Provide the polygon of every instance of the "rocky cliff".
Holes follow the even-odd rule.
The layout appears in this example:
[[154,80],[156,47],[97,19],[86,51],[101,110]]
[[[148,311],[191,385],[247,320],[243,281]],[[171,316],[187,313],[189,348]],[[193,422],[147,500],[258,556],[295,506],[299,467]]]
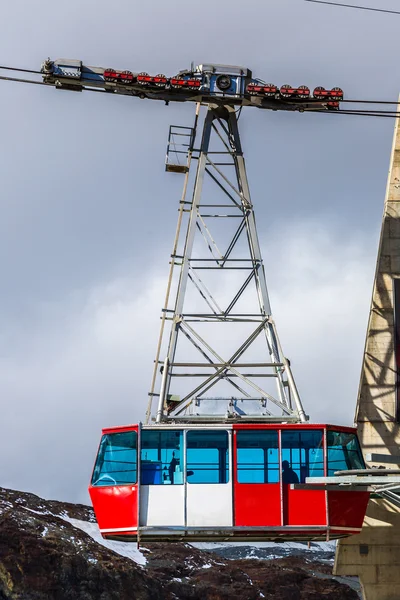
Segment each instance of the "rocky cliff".
[[217,548],[217,552],[182,544],[152,544],[138,552],[136,545],[117,542],[104,542],[99,535],[92,510],[86,506],[44,500],[32,494],[0,488],[0,600],[198,600],[254,600],[262,598],[274,600],[357,600],[359,595],[347,585],[332,579],[330,563],[317,561],[313,553],[307,553],[306,547],[296,555],[270,560],[251,558],[236,558],[232,547]]

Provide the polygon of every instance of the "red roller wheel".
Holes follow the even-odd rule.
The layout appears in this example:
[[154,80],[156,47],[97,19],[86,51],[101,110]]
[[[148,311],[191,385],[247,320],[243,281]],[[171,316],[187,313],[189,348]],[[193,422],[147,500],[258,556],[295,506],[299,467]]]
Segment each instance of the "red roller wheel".
[[124,84],[132,84],[134,80],[134,76],[133,73],[127,70],[125,71],[124,71],[120,74],[119,81]]
[[110,82],[115,82],[119,79],[117,79],[117,74],[116,70],[111,68],[108,68],[104,70],[104,74],[103,74],[105,81]]
[[249,83],[247,87],[247,92],[253,95],[261,94],[263,89],[261,85],[256,83]]
[[149,74],[146,72],[140,72],[137,77],[137,82],[141,85],[148,85],[148,81],[142,81],[144,80],[140,78],[149,77]]
[[330,96],[335,99],[340,100],[338,99],[343,99],[344,94],[342,89],[338,87],[333,87],[335,88],[332,88]]
[[[158,87],[165,87],[167,80],[166,76],[163,74],[157,74],[155,78],[155,85]],[[158,79],[162,79],[162,81],[157,81]]]
[[294,92],[294,88],[288,84],[284,84],[280,89],[280,93],[283,98],[290,98],[293,96]]
[[318,87],[316,87],[313,92],[313,97],[316,98],[321,98],[326,97],[326,91],[324,87],[320,86]]
[[182,77],[178,75],[170,79],[171,87],[175,89],[179,89],[183,87],[184,83],[184,81]]
[[297,93],[298,97],[302,99],[306,99],[309,98],[310,94],[310,91],[308,87],[304,85],[300,86],[299,87]]
[[327,102],[327,106],[329,110],[339,110],[339,102],[335,101],[329,101],[331,102]]
[[266,84],[264,87],[264,95],[267,97],[271,97],[275,96],[278,91],[278,89],[276,85],[272,84]]

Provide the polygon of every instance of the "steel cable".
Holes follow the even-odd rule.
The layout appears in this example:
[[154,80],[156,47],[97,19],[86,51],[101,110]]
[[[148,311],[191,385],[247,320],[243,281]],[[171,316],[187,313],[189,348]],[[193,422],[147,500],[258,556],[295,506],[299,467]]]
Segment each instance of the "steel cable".
[[325,0],[303,0],[306,2],[310,2],[334,6],[351,8],[355,9],[368,11],[385,13],[394,14],[400,15],[400,11],[396,11],[387,9],[382,9],[371,7],[362,6],[346,4],[342,3],[333,2]]

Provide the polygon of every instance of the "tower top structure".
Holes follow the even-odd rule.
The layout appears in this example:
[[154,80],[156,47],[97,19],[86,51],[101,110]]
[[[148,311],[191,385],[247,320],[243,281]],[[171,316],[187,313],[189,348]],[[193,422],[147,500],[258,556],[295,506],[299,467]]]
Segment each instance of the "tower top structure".
[[192,65],[190,69],[181,70],[176,76],[168,77],[163,74],[151,75],[143,71],[120,70],[109,68],[85,66],[80,60],[70,59],[47,59],[40,68],[44,84],[52,85],[59,89],[66,89],[74,91],[93,90],[101,90],[112,93],[164,101],[213,103],[220,106],[232,106],[236,107],[251,106],[264,109],[294,111],[319,110],[339,110],[339,103],[343,98],[343,91],[337,87],[327,90],[322,87],[315,88],[312,94],[306,84],[296,87],[286,84],[280,87],[253,77],[251,70],[246,67],[211,64]]

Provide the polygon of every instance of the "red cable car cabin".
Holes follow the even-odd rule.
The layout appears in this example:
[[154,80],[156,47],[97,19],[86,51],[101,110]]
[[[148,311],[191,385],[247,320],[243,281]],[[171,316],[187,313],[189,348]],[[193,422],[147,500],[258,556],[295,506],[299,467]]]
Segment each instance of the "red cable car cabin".
[[306,477],[330,476],[337,471],[365,468],[355,429],[328,425],[286,424],[256,424],[244,423],[229,425],[156,425],[143,427],[136,425],[104,429],[89,490],[100,530],[104,538],[126,541],[146,540],[163,541],[239,540],[243,541],[284,540],[329,540],[360,533],[369,497],[369,492],[295,489],[291,484],[304,483]]

